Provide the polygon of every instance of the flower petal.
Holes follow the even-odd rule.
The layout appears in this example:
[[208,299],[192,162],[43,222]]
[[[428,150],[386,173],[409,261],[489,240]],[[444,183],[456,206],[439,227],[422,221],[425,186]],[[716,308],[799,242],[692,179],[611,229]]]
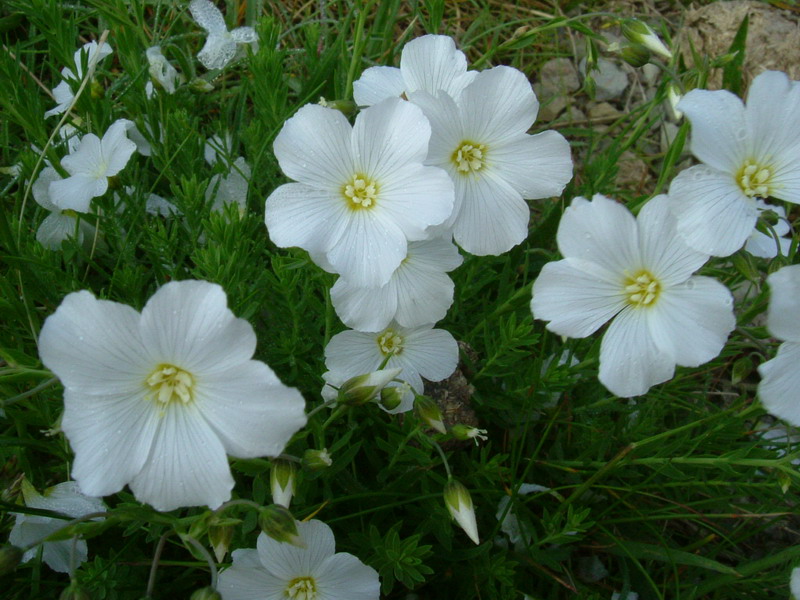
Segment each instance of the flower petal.
[[[452,335],[446,330],[427,327],[422,327],[410,330],[401,330],[405,337],[403,352],[395,357],[401,364],[410,366],[423,377],[431,381],[440,381],[450,376],[455,370],[458,364],[459,356],[458,344]],[[405,371],[398,376],[402,380]]]
[[257,541],[257,548],[261,562],[269,572],[287,582],[299,576],[315,576],[318,570],[325,560],[335,554],[335,542],[333,534],[329,526],[318,520],[296,523],[299,536],[305,544],[305,549],[290,544],[276,541],[263,533],[259,534]]
[[131,489],[138,500],[150,504],[158,511],[167,511],[190,506],[207,506],[214,509],[230,498],[234,483],[222,443],[206,422],[197,406],[171,402],[163,406],[149,457],[142,469],[130,482]]
[[221,12],[213,3],[208,0],[193,0],[189,6],[190,13],[199,26],[205,30],[210,34],[217,34],[227,32],[227,27]]
[[453,98],[457,98],[467,84],[473,81],[478,72],[467,72],[467,62],[464,53],[457,49],[452,38],[441,35],[425,35],[410,41],[404,46],[401,55],[400,68],[405,84],[405,90],[409,93],[422,90],[434,95],[440,90],[445,92]]
[[254,28],[250,27],[238,27],[230,31],[231,36],[236,43],[241,44],[257,42],[258,38],[257,34]]
[[108,183],[105,177],[99,179],[83,174],[77,174],[64,179],[51,182],[48,189],[51,201],[61,210],[71,209],[83,213],[90,213],[90,204],[92,199],[105,193]]
[[353,83],[353,94],[356,104],[360,106],[371,106],[387,98],[398,98],[406,91],[405,83],[400,69],[386,66],[375,66],[364,70],[359,79]]
[[445,273],[422,268],[417,264],[410,262],[397,269],[395,276],[395,294],[397,305],[397,310],[394,318],[401,326],[409,328],[418,327],[425,324],[434,323],[444,318],[453,301],[454,291],[454,283]]
[[487,150],[487,157],[492,169],[524,198],[529,199],[547,198],[560,195],[567,183],[572,179],[573,167],[569,144],[562,135],[554,131],[546,131],[532,136],[527,134]]
[[671,183],[669,193],[671,201],[671,209],[677,220],[678,232],[690,246],[702,252],[715,256],[728,256],[743,246],[754,227],[757,219],[757,210],[755,201],[745,195],[731,177],[725,173],[700,165],[681,172]]
[[783,340],[794,342],[800,342],[800,323],[797,318],[798,308],[800,301],[800,265],[793,265],[784,267],[769,275],[767,282],[770,288],[770,298],[767,317],[767,327],[771,334]]
[[358,558],[348,553],[337,553],[324,561],[317,569],[314,575],[317,582],[318,594],[328,600],[374,600],[380,597],[380,583],[377,571],[361,562]]
[[373,332],[381,331],[387,327],[396,313],[397,307],[397,285],[394,279],[397,275],[393,275],[389,282],[383,286],[377,287],[361,287],[350,284],[345,278],[340,277],[330,291],[332,303],[337,314],[345,325],[358,331]]
[[51,182],[57,181],[62,179],[59,173],[51,165],[42,170],[37,178],[31,187],[31,191],[35,201],[45,209],[52,212],[61,210],[50,200],[49,191],[49,186]]
[[186,280],[170,282],[161,287],[147,302],[142,312],[140,332],[143,343],[152,357],[152,368],[159,364],[166,363],[185,369],[198,378],[216,375],[250,360],[255,350],[256,337],[252,327],[246,320],[236,318],[227,305],[227,297],[224,290],[218,285],[203,281]]
[[[59,212],[53,212],[44,219],[37,230],[36,237],[37,241],[50,250],[60,250],[62,242],[75,234],[76,230],[76,218]],[[78,242],[82,240],[82,231],[78,228]]]
[[239,549],[232,553],[233,565],[219,574],[218,584],[217,588],[225,600],[282,600],[286,597],[284,593],[289,581],[277,577],[266,570],[261,563],[255,549]]
[[745,113],[754,157],[779,157],[792,155],[796,171],[799,160],[797,156],[800,139],[800,84],[789,79],[785,72],[774,71],[764,71],[754,78],[750,85]]
[[675,361],[678,365],[694,367],[709,361],[718,355],[724,346],[728,336],[735,326],[735,319],[733,313],[733,299],[729,290],[717,280],[711,278],[696,276],[681,284],[663,290],[656,302],[649,309],[649,324],[650,332],[657,346],[675,357]]
[[229,455],[242,458],[265,456],[276,456],[282,452],[293,434],[305,425],[304,399],[298,390],[283,385],[267,365],[258,361],[250,361],[211,376],[205,376],[198,388],[196,400],[198,408],[221,441]]
[[626,306],[624,291],[621,278],[609,273],[597,264],[590,261],[572,258],[545,264],[533,286],[533,294],[531,308],[534,318],[550,321],[546,328],[560,335],[579,338],[589,336]]
[[105,165],[105,176],[110,177],[115,175],[125,167],[133,153],[136,151],[136,144],[128,138],[126,133],[128,128],[135,125],[132,122],[125,119],[119,119],[111,125],[102,138],[101,143],[103,162]]
[[800,426],[800,404],[797,400],[797,391],[800,387],[800,371],[797,367],[800,362],[800,343],[786,342],[779,347],[776,357],[758,366],[758,370],[762,379],[758,387],[758,394],[765,408],[771,413],[796,426]]
[[691,152],[700,160],[715,169],[732,174],[739,168],[745,159],[748,150],[746,141],[748,133],[744,105],[738,97],[726,90],[710,91],[697,89],[688,92],[676,107],[685,114],[691,123]]
[[207,70],[221,69],[225,67],[234,57],[236,53],[236,43],[230,35],[226,32],[222,34],[209,34],[203,47],[196,57]]
[[332,371],[344,374],[346,378],[376,370],[381,361],[380,353],[377,343],[377,336],[373,333],[364,333],[356,331],[343,331],[333,336],[328,343],[324,350],[326,367]]
[[658,348],[650,332],[648,310],[630,308],[619,313],[611,323],[601,342],[600,357],[599,380],[608,390],[620,397],[630,397],[646,393],[652,386],[670,379],[673,375],[675,366],[674,357],[667,351]]

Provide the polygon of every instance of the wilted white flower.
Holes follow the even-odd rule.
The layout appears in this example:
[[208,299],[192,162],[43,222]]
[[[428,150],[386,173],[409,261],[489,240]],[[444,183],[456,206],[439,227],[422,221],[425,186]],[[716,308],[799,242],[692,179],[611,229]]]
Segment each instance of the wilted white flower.
[[403,327],[415,327],[441,320],[446,314],[453,301],[454,285],[446,273],[458,267],[463,260],[456,246],[446,238],[435,238],[428,240],[408,243],[406,256],[386,284],[380,287],[360,287],[350,284],[345,277],[340,277],[331,290],[331,300],[338,316],[347,326],[362,331],[379,331],[386,328],[393,319]]
[[306,522],[296,522],[297,528],[304,547],[299,547],[274,540],[263,533],[259,534],[257,541],[257,549],[236,549],[232,555],[233,563],[231,567],[220,573],[218,588],[224,600],[287,599],[298,600],[378,600],[380,592],[379,574],[372,568],[363,564],[358,558],[348,553],[336,553],[334,536],[329,526],[317,519]]
[[112,47],[106,42],[101,46],[95,41],[91,41],[75,52],[73,58],[75,71],[67,67],[63,68],[61,72],[63,80],[52,91],[58,105],[44,114],[45,118],[50,116],[64,113],[75,98],[70,82],[80,82],[84,76],[83,69],[83,61],[85,56],[89,70],[101,60],[113,52]]
[[64,384],[64,412],[61,426],[75,453],[72,474],[84,493],[100,496],[115,493],[128,483],[137,499],[164,511],[186,506],[206,505],[214,508],[230,498],[233,482],[226,454],[243,458],[279,455],[292,435],[305,424],[304,401],[299,391],[282,385],[267,364],[251,359],[257,342],[252,327],[246,320],[236,318],[227,306],[226,295],[220,286],[202,281],[184,281],[165,284],[149,299],[141,313],[119,303],[96,299],[88,290],[69,294],[41,329],[39,348],[42,361]]
[[91,199],[104,194],[108,187],[108,178],[115,175],[123,169],[136,149],[136,145],[125,136],[131,122],[122,118],[112,124],[101,139],[91,133],[82,137],[76,150],[63,158],[61,164],[71,176],[51,182],[49,186],[50,200],[61,209],[70,209],[79,212],[89,212]]
[[189,6],[189,10],[195,20],[208,34],[205,44],[196,57],[206,69],[222,69],[235,57],[237,50],[237,44],[257,44],[258,39],[255,30],[251,27],[239,27],[229,32],[222,14],[218,8],[209,0],[193,0]]
[[615,395],[629,397],[645,393],[651,386],[671,378],[676,365],[699,366],[718,355],[735,324],[731,293],[715,279],[691,275],[706,262],[709,256],[689,248],[676,232],[666,196],[658,196],[647,202],[636,219],[623,205],[596,194],[591,202],[578,196],[564,213],[557,234],[558,247],[565,259],[546,264],[534,284],[531,307],[534,317],[549,321],[547,328],[557,334],[572,337],[587,337],[611,319],[601,344],[599,379]]
[[400,68],[381,66],[367,68],[358,80],[353,83],[353,94],[355,102],[361,106],[369,106],[391,97],[397,98],[421,90],[434,95],[441,90],[456,99],[465,86],[473,80],[477,72],[468,72],[466,58],[462,51],[457,49],[452,38],[440,35],[426,35],[407,42],[401,53]]
[[78,216],[72,210],[63,210],[50,200],[49,186],[52,182],[61,180],[61,177],[53,167],[49,166],[42,170],[37,180],[33,183],[31,191],[36,202],[50,213],[42,222],[37,230],[36,239],[45,247],[51,250],[59,250],[63,241],[75,235],[79,243],[93,236],[95,231],[94,227],[84,220],[78,220]]
[[559,195],[572,176],[572,163],[568,142],[556,131],[547,131],[534,135],[527,134],[537,115],[539,104],[526,76],[516,69],[500,66],[479,73],[455,100],[444,91],[435,96],[423,91],[412,93],[408,98],[421,107],[431,123],[432,134],[426,164],[443,168],[455,183],[455,206],[445,225],[451,228],[456,242],[468,252],[479,255],[496,255],[507,251],[527,238],[530,210],[525,200],[543,198]]
[[149,65],[149,73],[152,80],[147,82],[146,87],[147,97],[150,98],[154,95],[155,91],[152,81],[155,81],[163,90],[169,94],[173,94],[176,90],[176,84],[182,81],[183,77],[179,75],[177,71],[167,60],[161,50],[160,46],[152,46],[146,50],[146,55]]
[[453,204],[453,185],[446,173],[438,168],[423,166],[430,136],[430,126],[420,108],[398,99],[387,99],[361,112],[352,127],[341,111],[307,104],[285,123],[274,144],[275,154],[284,173],[299,182],[281,185],[266,199],[265,220],[272,242],[281,247],[299,246],[315,256],[323,256],[333,269],[355,286],[383,286],[407,255],[407,242],[427,239],[426,227],[442,223],[450,214]]
[[670,184],[671,208],[678,221],[678,231],[691,246],[702,252],[717,256],[727,256],[743,246],[754,229],[759,211],[758,199],[772,197],[795,203],[800,202],[800,83],[789,80],[785,73],[766,70],[751,82],[746,107],[738,97],[727,91],[691,90],[677,105],[692,123],[691,152],[704,163],[681,172]]
[[[106,507],[101,499],[87,496],[81,493],[76,482],[70,481],[58,484],[47,489],[41,494],[24,478],[22,484],[23,499],[26,507],[54,511],[73,519],[96,513],[105,511]],[[25,547],[53,534],[66,525],[67,520],[50,517],[16,513],[15,522],[9,537],[9,543],[19,547]],[[57,572],[67,573],[70,569],[73,539],[43,542],[42,557],[45,563]],[[88,559],[87,541],[79,540],[75,544],[75,567]],[[35,546],[24,553],[22,561],[27,562],[37,554],[39,547]]]

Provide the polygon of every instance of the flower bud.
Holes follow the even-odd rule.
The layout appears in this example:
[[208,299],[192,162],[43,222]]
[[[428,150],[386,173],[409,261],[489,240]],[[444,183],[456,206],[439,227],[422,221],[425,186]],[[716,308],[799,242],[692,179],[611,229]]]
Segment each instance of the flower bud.
[[379,403],[385,410],[390,411],[395,409],[402,403],[404,395],[410,387],[406,382],[403,385],[399,386],[386,387],[381,390]]
[[650,51],[644,46],[637,44],[630,44],[624,46],[619,49],[618,53],[621,58],[630,65],[636,68],[641,67],[649,62],[651,55]]
[[683,114],[677,107],[678,103],[681,101],[682,97],[677,88],[678,87],[671,83],[667,87],[667,98],[672,115],[675,121],[681,121]]
[[190,600],[222,600],[222,595],[211,586],[209,586],[197,590],[190,595]]
[[378,370],[367,374],[355,376],[349,379],[340,387],[339,402],[345,405],[358,405],[363,404],[371,400],[389,383],[401,373],[402,369],[396,368]]
[[0,576],[4,575],[13,571],[21,561],[24,553],[23,550],[16,546],[10,545],[6,545],[0,548]]
[[480,544],[479,539],[475,513],[471,497],[468,490],[459,482],[455,480],[449,480],[445,486],[444,491],[444,496],[445,504],[451,516],[466,533],[475,544]]
[[281,505],[273,504],[259,509],[258,525],[265,534],[279,542],[286,543],[300,547],[305,547],[303,542],[298,533],[296,522],[289,510]]
[[296,473],[296,467],[293,461],[278,458],[271,461],[270,480],[270,486],[273,503],[289,508],[293,496],[295,491]]
[[479,445],[479,439],[485,442],[489,438],[486,436],[487,430],[473,427],[462,424],[456,424],[450,430],[452,435],[457,439],[462,441],[473,440],[475,441],[476,446]]
[[332,459],[326,447],[321,450],[311,449],[307,449],[304,453],[302,461],[303,466],[312,471],[318,471],[330,467],[332,464]]
[[203,79],[198,77],[190,82],[189,86],[192,91],[202,93],[206,93],[214,90],[213,84]]
[[340,111],[346,116],[351,116],[356,111],[357,105],[352,100],[328,100],[323,97],[319,97],[318,105]]
[[417,414],[428,426],[443,434],[447,433],[444,425],[441,412],[435,402],[431,399],[425,396],[417,396],[415,402],[415,406]]
[[69,587],[63,590],[59,596],[59,600],[91,600],[91,597],[85,589],[73,582]]
[[231,543],[234,531],[233,527],[229,525],[211,525],[208,529],[208,538],[217,561],[221,562],[227,553]]
[[625,19],[621,25],[621,29],[624,36],[634,45],[642,45],[648,50],[663,57],[668,60],[672,60],[672,53],[664,44],[656,33],[645,23],[637,19]]

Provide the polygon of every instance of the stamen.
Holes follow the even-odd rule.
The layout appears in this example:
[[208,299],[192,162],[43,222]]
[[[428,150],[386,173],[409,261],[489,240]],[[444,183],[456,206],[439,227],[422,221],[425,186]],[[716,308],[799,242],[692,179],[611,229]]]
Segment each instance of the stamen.
[[151,390],[150,398],[163,404],[168,404],[174,401],[187,404],[193,401],[193,394],[194,378],[189,372],[169,364],[159,364],[146,380],[146,384]]
[[660,282],[652,274],[647,271],[641,271],[634,277],[628,277],[625,282],[624,292],[627,294],[627,299],[628,303],[636,307],[650,306],[656,301],[660,293]]
[[460,173],[467,174],[478,171],[486,166],[486,159],[487,149],[485,145],[469,141],[463,141],[452,155],[451,159]]
[[315,600],[317,597],[317,590],[315,580],[311,577],[299,577],[290,581],[285,590],[285,596],[292,600]]
[[352,209],[359,209],[372,207],[375,203],[377,199],[378,187],[375,181],[362,174],[356,174],[349,183],[345,184],[342,190],[344,196],[348,202],[348,206]]
[[748,158],[739,170],[736,180],[745,195],[749,197],[754,197],[765,198],[770,196],[772,187],[770,183],[772,175],[772,171],[770,167],[759,164]]
[[403,337],[391,329],[386,329],[376,340],[378,346],[381,352],[385,356],[392,353],[396,355],[401,353],[403,349],[403,345],[404,341]]

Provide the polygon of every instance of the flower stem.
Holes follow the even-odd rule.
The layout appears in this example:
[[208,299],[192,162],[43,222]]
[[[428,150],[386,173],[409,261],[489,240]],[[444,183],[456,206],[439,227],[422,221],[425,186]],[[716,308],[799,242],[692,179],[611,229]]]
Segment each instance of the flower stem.
[[152,598],[152,594],[155,586],[156,575],[160,558],[164,548],[167,538],[175,531],[168,531],[161,536],[156,547],[152,562],[145,595],[146,598]]
[[197,540],[193,537],[187,534],[181,536],[184,541],[188,542],[204,556],[209,566],[211,573],[211,587],[216,589],[217,585],[217,568],[214,560],[209,551]]

